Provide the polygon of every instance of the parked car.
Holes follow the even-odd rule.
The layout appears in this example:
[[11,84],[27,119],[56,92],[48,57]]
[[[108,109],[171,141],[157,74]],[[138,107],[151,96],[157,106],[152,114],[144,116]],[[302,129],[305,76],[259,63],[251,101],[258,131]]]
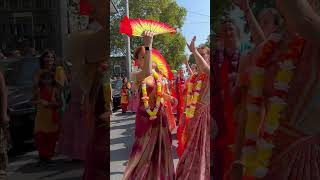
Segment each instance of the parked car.
[[9,90],[8,97],[8,111],[10,118],[10,128],[11,138],[13,149],[28,140],[32,140],[33,137],[34,121],[36,113],[36,107],[31,101],[33,94],[33,75],[36,70],[39,66],[39,62],[37,58],[28,58],[26,59],[22,59],[18,61],[13,62],[7,65],[5,73],[6,81]]
[[121,93],[122,81],[120,80],[116,80],[112,82],[112,90],[113,106],[113,110],[117,110],[119,108],[121,101]]

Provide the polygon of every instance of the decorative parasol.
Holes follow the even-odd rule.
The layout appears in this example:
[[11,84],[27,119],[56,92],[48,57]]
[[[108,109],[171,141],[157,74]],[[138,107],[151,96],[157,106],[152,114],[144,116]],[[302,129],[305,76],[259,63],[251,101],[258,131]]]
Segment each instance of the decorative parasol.
[[143,32],[147,30],[152,31],[155,35],[159,34],[170,33],[174,33],[176,32],[176,28],[174,28],[164,23],[152,20],[147,20],[138,18],[136,19],[130,19],[126,16],[125,16],[120,23],[120,33],[125,34],[126,34],[131,37],[132,36],[141,36]]
[[[151,57],[152,61],[157,65],[157,67],[164,77],[165,77],[169,80],[172,80],[173,78],[173,74],[166,60],[161,54],[159,50],[153,48],[152,50]],[[134,60],[134,66],[139,66],[139,64],[138,60]]]
[[151,57],[152,60],[155,64],[156,62],[157,67],[161,72],[168,80],[172,80],[173,76],[172,72],[169,65],[168,64],[166,60],[161,54],[159,50],[153,48],[152,50]]

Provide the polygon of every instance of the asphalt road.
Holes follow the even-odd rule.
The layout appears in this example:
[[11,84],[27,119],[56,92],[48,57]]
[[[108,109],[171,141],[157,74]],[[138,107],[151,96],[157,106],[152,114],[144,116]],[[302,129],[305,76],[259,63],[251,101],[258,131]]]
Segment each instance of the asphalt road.
[[37,167],[38,156],[36,151],[32,151],[15,157],[11,157],[9,160],[8,176],[9,174],[8,180],[81,180],[83,172],[83,164],[79,162],[73,162],[67,161],[65,157],[57,155],[53,160],[52,164],[44,167]]
[[[83,162],[73,162],[67,161],[67,158],[57,154],[53,159],[53,163],[48,166],[44,167],[38,167],[37,164],[38,159],[37,152],[32,147],[25,147],[25,149],[22,149],[22,153],[13,157],[10,157],[9,161],[8,176],[9,174],[8,180],[81,180],[83,172]],[[122,114],[122,113],[118,111],[113,114],[111,121],[110,144],[111,142],[110,151],[110,166],[111,180],[121,180],[129,157],[134,140],[135,114],[131,113]],[[176,167],[178,160],[175,150],[177,145],[175,137],[175,133],[174,131],[173,140],[173,148],[174,162]]]
[[[110,171],[111,175],[110,180],[121,180],[131,151],[131,148],[134,142],[135,115],[134,113],[130,113],[123,114],[119,112],[114,113],[111,121],[110,144],[111,142],[110,151]],[[175,137],[175,133],[174,131],[173,141],[173,145],[174,161],[176,167],[178,160],[178,158],[175,151],[177,144]]]

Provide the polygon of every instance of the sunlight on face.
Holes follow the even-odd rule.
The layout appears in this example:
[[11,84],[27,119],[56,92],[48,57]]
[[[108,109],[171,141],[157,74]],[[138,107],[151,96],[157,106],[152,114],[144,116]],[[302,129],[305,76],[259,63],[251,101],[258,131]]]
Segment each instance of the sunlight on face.
[[224,24],[222,28],[223,34],[224,34],[224,38],[229,39],[234,39],[238,38],[238,36],[237,29],[233,23],[229,22],[228,22]]
[[199,53],[204,59],[209,65],[210,63],[210,55],[206,49],[204,48],[199,48],[198,51]]

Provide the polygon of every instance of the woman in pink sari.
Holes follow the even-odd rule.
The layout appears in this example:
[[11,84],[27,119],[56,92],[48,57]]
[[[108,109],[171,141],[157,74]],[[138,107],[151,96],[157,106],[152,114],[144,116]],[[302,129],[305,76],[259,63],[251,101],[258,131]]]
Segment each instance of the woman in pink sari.
[[[179,161],[176,172],[177,176],[176,180],[206,180],[210,179],[210,83],[209,79],[210,67],[210,50],[206,47],[202,46],[200,49],[195,48],[195,44],[196,36],[188,46],[194,56],[200,72],[196,75],[191,76],[186,86],[187,90],[187,98],[185,102],[185,113],[182,118],[185,122],[185,128],[182,139],[186,142],[186,145],[183,153]],[[195,98],[189,99],[189,95],[196,97],[198,93],[198,102]]]
[[[320,35],[320,14],[320,1],[294,0],[277,0],[277,6],[281,14],[284,16],[286,25],[288,30],[281,39],[277,41],[277,46],[268,57],[268,64],[265,68],[265,73],[266,79],[262,86],[263,90],[263,100],[270,99],[271,102],[263,102],[261,109],[267,113],[263,113],[265,120],[263,128],[259,128],[259,140],[272,137],[272,146],[265,146],[270,148],[270,156],[267,160],[266,167],[259,165],[259,169],[252,169],[253,171],[247,171],[243,176],[243,171],[252,167],[245,158],[248,153],[244,151],[248,146],[247,130],[251,126],[248,122],[249,118],[243,115],[237,117],[242,122],[238,129],[241,129],[242,134],[238,140],[242,146],[236,150],[237,160],[232,170],[232,175],[233,179],[241,180],[247,177],[254,179],[260,179],[289,180],[296,179],[311,180],[320,179],[320,148],[320,124],[318,119],[320,103],[319,99],[320,95],[319,72],[320,67],[319,63]],[[285,53],[296,56],[293,63],[295,67],[291,79],[290,85],[287,89],[286,96],[281,96],[287,107],[279,113],[278,120],[278,128],[269,135],[268,134],[266,114],[271,111],[272,96],[278,91],[278,87],[274,86],[278,73],[282,67],[277,64],[283,59],[279,58],[279,54]],[[267,40],[253,52],[252,60],[256,62],[262,53],[261,49],[271,40]],[[250,90],[249,82],[244,81],[238,84],[243,86],[243,94],[248,97]],[[252,77],[252,67],[246,65],[240,73],[246,76]],[[243,105],[239,103],[244,113],[248,114],[249,108],[245,108],[245,99],[242,100]],[[305,39],[297,43],[300,37]],[[245,72],[247,68],[249,73]],[[300,45],[297,49],[296,45]]]
[[[135,58],[139,60],[139,64],[141,67],[142,71],[133,73],[131,77],[137,82],[141,82],[138,91],[141,99],[137,110],[136,117],[135,142],[133,146],[129,161],[124,174],[123,180],[149,180],[153,179],[174,180],[175,177],[172,153],[172,144],[171,135],[169,130],[168,119],[163,103],[158,102],[162,93],[162,98],[166,101],[171,101],[175,99],[168,94],[159,92],[159,88],[164,89],[165,84],[163,82],[161,75],[152,70],[151,54],[152,48],[153,33],[147,31],[143,34],[145,45],[145,47],[138,48],[135,53]],[[146,101],[149,101],[150,108],[146,108]],[[151,110],[154,113],[150,113]]]

